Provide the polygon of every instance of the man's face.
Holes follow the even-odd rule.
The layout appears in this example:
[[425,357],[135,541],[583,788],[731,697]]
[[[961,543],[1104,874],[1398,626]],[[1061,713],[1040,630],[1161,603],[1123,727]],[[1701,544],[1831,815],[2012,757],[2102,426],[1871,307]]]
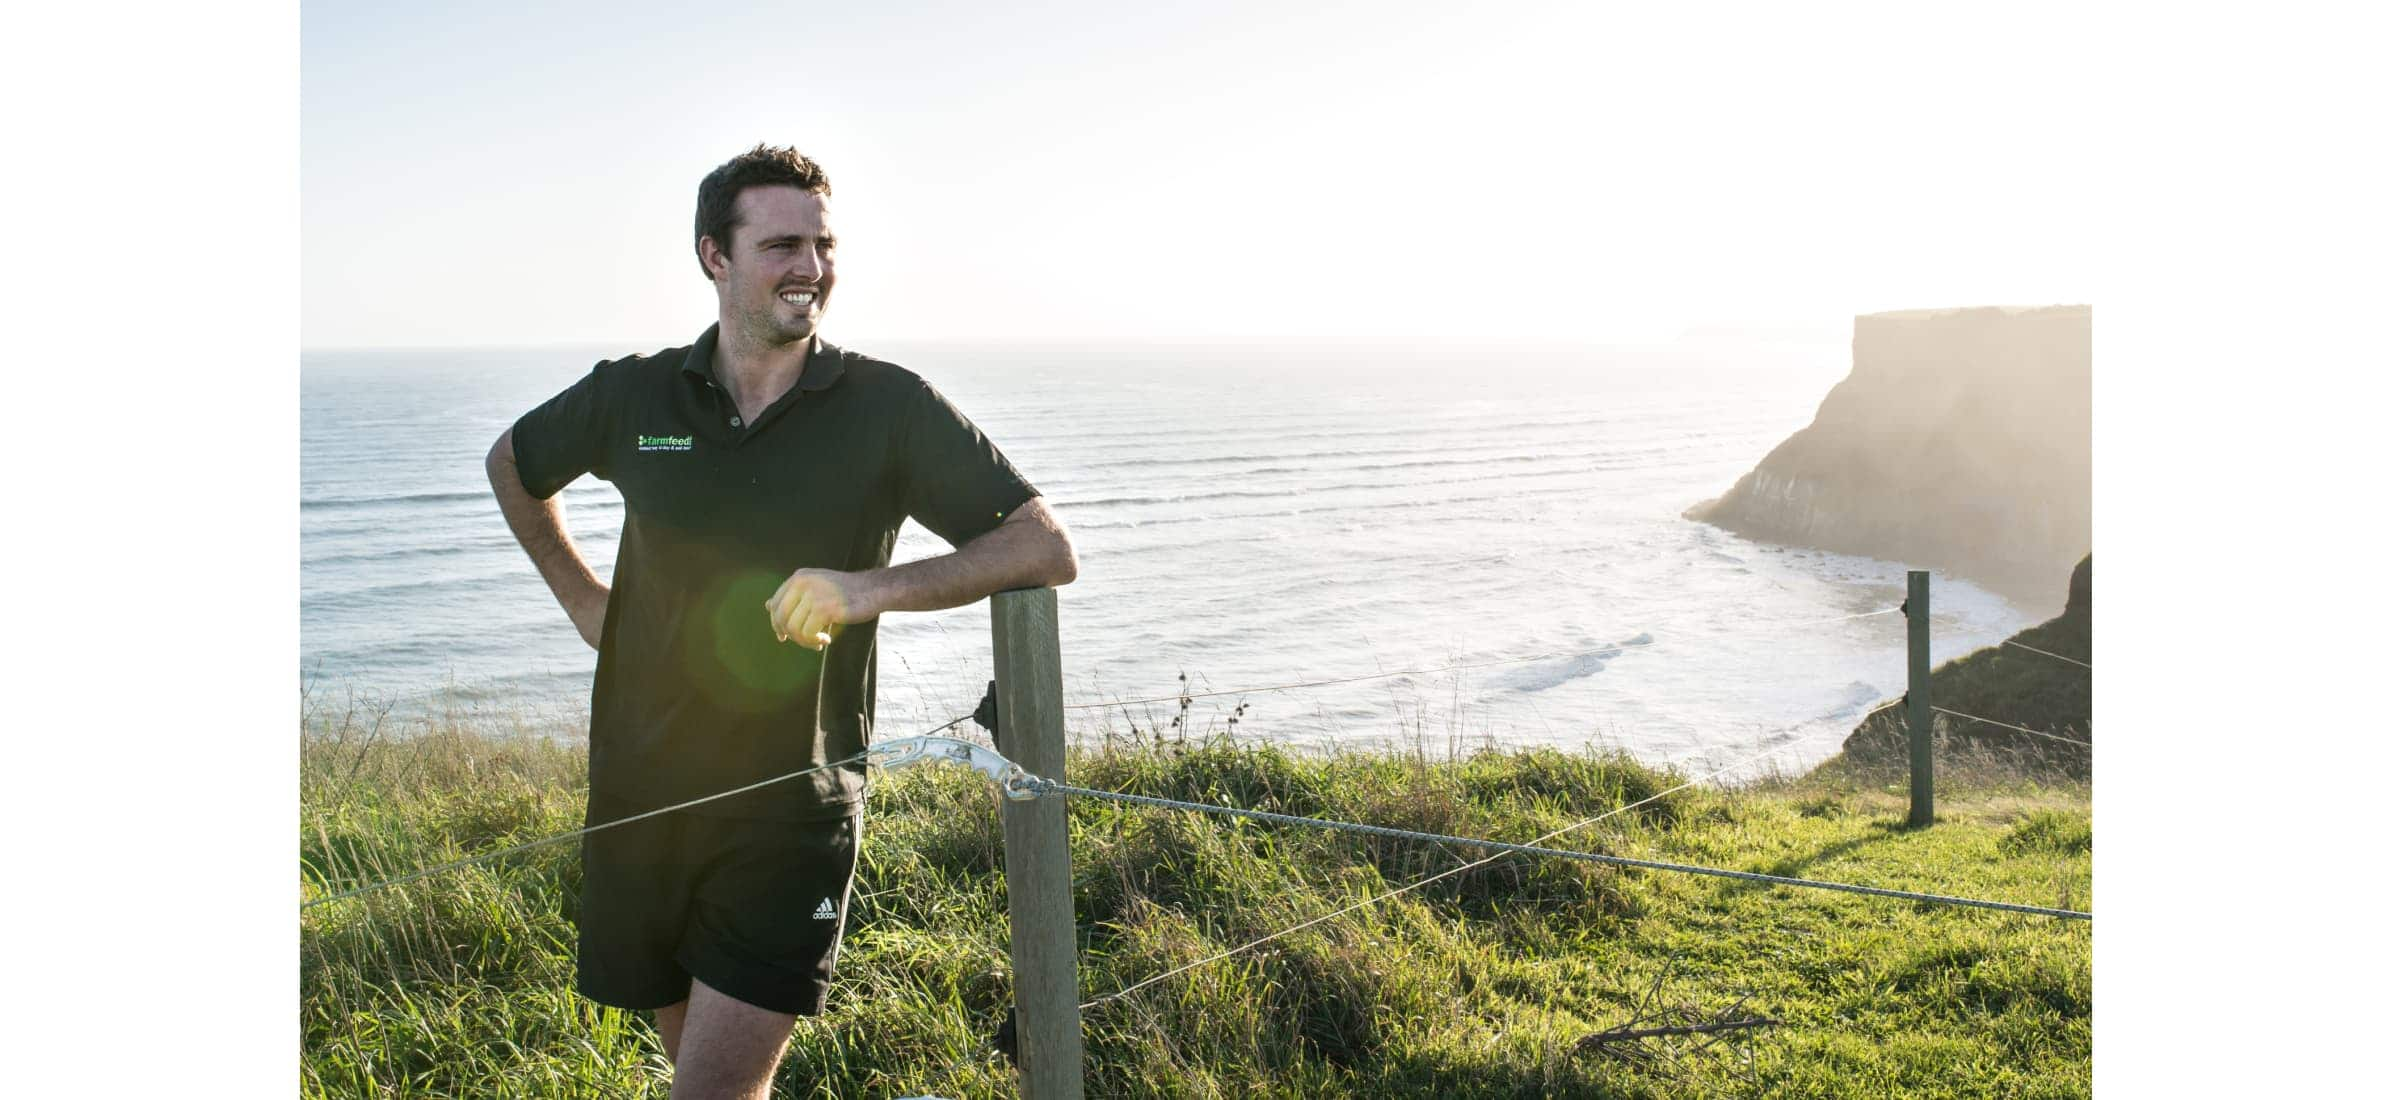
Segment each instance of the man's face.
[[809,339],[815,334],[835,282],[834,261],[835,238],[830,234],[826,197],[787,186],[763,186],[746,188],[736,200],[740,215],[729,251],[710,257],[726,323],[736,325],[750,340],[769,346],[779,346]]

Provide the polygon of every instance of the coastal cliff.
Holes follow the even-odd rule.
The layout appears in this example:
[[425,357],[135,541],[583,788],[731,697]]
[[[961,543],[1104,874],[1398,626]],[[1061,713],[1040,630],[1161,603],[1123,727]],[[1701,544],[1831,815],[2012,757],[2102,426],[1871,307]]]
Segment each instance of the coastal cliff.
[[1786,439],[1721,497],[1689,508],[1684,516],[1761,541],[1851,553],[1947,573],[1979,583],[2035,615],[2050,615],[2064,603],[2059,578],[2091,548],[2090,306],[1902,311],[1855,318],[1851,373],[1827,394],[1810,425]]
[[[1941,665],[1930,672],[1928,695],[1931,706],[2091,743],[2091,669],[2071,662],[2091,663],[2091,558],[2089,554],[2071,571],[2066,605],[2059,616],[2013,635],[2005,643],[1981,649]],[[1935,718],[1937,767],[1942,770],[1946,759],[1965,765],[1973,759],[1997,762],[2013,773],[2082,781],[2090,778],[2090,748],[1939,713]],[[1841,754],[1820,766],[1824,774],[1907,772],[1908,732],[1904,702],[1898,699],[1873,710],[1845,741]]]

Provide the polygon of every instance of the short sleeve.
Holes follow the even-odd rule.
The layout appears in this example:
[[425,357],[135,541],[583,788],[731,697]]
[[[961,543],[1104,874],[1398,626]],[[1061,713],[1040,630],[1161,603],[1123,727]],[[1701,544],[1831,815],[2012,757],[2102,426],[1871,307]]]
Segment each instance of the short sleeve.
[[953,546],[960,547],[1000,525],[1007,516],[1039,493],[965,415],[926,381],[921,381],[912,399],[898,461],[904,513]]
[[516,464],[524,489],[536,499],[547,499],[585,472],[608,478],[606,458],[612,420],[607,391],[606,363],[602,362],[582,379],[518,419],[510,430]]

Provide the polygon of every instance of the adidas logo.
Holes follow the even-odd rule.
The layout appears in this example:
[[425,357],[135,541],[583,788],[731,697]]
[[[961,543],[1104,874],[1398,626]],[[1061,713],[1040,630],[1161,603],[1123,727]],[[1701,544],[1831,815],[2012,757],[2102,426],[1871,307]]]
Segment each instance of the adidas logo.
[[813,914],[813,920],[837,920],[837,913],[832,900],[826,897],[822,901]]

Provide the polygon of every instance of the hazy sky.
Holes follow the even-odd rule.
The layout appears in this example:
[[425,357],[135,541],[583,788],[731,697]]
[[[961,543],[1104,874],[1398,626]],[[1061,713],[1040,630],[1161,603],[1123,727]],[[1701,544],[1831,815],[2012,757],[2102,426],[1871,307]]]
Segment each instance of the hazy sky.
[[827,331],[844,339],[1236,341],[1643,342],[1699,326],[1744,323],[1839,332],[1856,311],[2090,300],[2085,165],[2100,122],[2079,105],[2092,61],[2057,17],[2021,9],[1923,19],[1914,6],[1839,13],[1573,4],[770,4],[730,1],[676,16],[657,4],[304,4],[302,31],[303,342],[307,347],[685,341],[713,318],[713,298],[689,249],[696,182],[709,168],[759,140],[798,145],[831,172],[842,272]]

